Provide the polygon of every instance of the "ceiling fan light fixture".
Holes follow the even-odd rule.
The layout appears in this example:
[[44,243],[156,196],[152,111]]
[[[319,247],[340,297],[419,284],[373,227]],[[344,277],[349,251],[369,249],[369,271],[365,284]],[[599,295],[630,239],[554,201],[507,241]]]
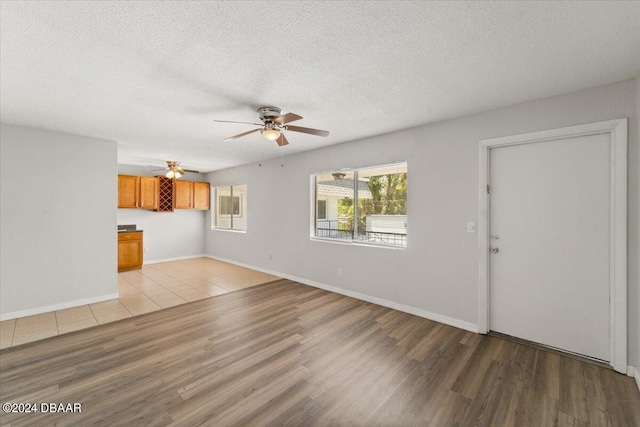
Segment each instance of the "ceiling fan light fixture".
[[166,174],[166,178],[174,178],[175,174],[173,170],[169,170]]
[[226,138],[224,141],[234,140],[256,132],[260,132],[264,138],[270,141],[275,141],[280,146],[288,145],[289,143],[283,131],[290,131],[325,137],[329,135],[328,131],[298,126],[292,126],[288,124],[304,118],[292,112],[284,114],[284,112],[280,107],[266,106],[258,109],[259,117],[263,124],[255,123],[234,121],[222,120],[213,120],[217,122],[236,123],[252,124],[260,127]]
[[175,171],[174,174],[175,178],[178,179],[182,176],[182,173],[178,171]]
[[276,140],[280,137],[281,133],[279,130],[271,128],[267,128],[262,130],[261,131],[262,136],[266,139],[271,141],[275,141]]

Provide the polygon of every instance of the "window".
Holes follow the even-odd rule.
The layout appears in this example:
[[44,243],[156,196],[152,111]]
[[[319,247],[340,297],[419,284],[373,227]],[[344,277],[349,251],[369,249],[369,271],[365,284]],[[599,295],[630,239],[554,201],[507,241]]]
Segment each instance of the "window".
[[[219,197],[220,215],[231,215],[231,214],[239,216],[240,214],[240,196],[227,196],[221,195]],[[231,203],[233,199],[233,204]]]
[[325,220],[326,219],[327,201],[325,200],[317,200],[317,219],[321,220]]
[[403,163],[352,170],[344,170],[314,175],[315,198],[314,237],[379,245],[406,247],[407,241],[407,162]]
[[213,196],[214,206],[212,218],[212,229],[224,229],[246,231],[247,227],[246,209],[247,193],[247,184],[242,185],[214,187],[213,192]]

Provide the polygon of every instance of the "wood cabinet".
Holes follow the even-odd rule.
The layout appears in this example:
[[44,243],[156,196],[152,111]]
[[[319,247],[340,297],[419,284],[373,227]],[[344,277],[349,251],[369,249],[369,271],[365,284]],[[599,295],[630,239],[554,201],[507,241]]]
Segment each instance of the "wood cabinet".
[[158,177],[143,177],[127,175],[118,175],[118,208],[137,208],[154,210],[158,208],[159,188]]
[[193,197],[193,208],[200,210],[208,210],[210,207],[210,184],[207,182],[194,182]]
[[126,175],[118,175],[118,208],[138,208],[139,177]]
[[197,182],[181,180],[176,180],[174,184],[174,205],[175,209],[189,209],[208,210],[210,205],[210,184],[207,182]]
[[149,177],[126,175],[118,175],[118,208],[134,208],[154,210],[160,212],[170,212],[174,209],[187,209],[208,210],[210,206],[210,184],[206,182],[199,182],[183,180],[173,180],[161,176]]
[[151,209],[155,210],[158,209],[159,187],[158,177],[140,177],[139,207],[143,209]]
[[118,235],[118,271],[122,271],[141,268],[143,263],[143,232],[120,232]]
[[174,208],[179,209],[193,209],[193,182],[189,181],[180,180],[176,180],[174,184]]

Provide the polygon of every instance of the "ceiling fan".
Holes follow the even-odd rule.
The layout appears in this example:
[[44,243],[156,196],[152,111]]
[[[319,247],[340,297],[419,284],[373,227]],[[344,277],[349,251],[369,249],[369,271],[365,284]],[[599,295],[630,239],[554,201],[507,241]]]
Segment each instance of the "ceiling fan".
[[168,178],[172,178],[179,179],[185,172],[198,173],[200,171],[184,169],[179,166],[179,162],[171,160],[167,161],[167,167],[163,169],[155,169],[158,170],[165,170],[167,171],[165,176]]
[[288,131],[298,132],[325,137],[329,135],[328,131],[321,130],[304,127],[288,125],[291,122],[302,119],[302,117],[294,113],[290,113],[284,114],[284,111],[278,107],[270,106],[258,108],[259,117],[262,123],[256,123],[236,121],[213,120],[217,122],[250,124],[261,127],[226,138],[224,141],[236,139],[259,131],[265,139],[276,142],[279,146],[283,146],[289,143],[283,132]]

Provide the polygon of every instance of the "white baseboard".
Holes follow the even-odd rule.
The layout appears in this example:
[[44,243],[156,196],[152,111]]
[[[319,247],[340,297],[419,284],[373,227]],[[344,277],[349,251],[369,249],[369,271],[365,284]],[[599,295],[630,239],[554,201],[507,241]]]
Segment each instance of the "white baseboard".
[[188,259],[201,258],[205,258],[209,256],[202,254],[196,254],[198,255],[193,255],[177,257],[169,258],[144,261],[144,265],[166,262],[184,260]]
[[71,301],[63,303],[40,307],[7,313],[0,314],[0,321],[8,320],[18,318],[50,312],[90,304],[96,303],[119,298],[119,294],[117,293],[95,297]]
[[205,257],[255,270],[294,281],[311,286],[347,296],[393,309],[445,324],[472,332],[478,333],[478,326],[474,324],[406,305],[361,293],[344,289],[299,277],[294,276],[231,260],[215,256],[207,255],[203,255]]

